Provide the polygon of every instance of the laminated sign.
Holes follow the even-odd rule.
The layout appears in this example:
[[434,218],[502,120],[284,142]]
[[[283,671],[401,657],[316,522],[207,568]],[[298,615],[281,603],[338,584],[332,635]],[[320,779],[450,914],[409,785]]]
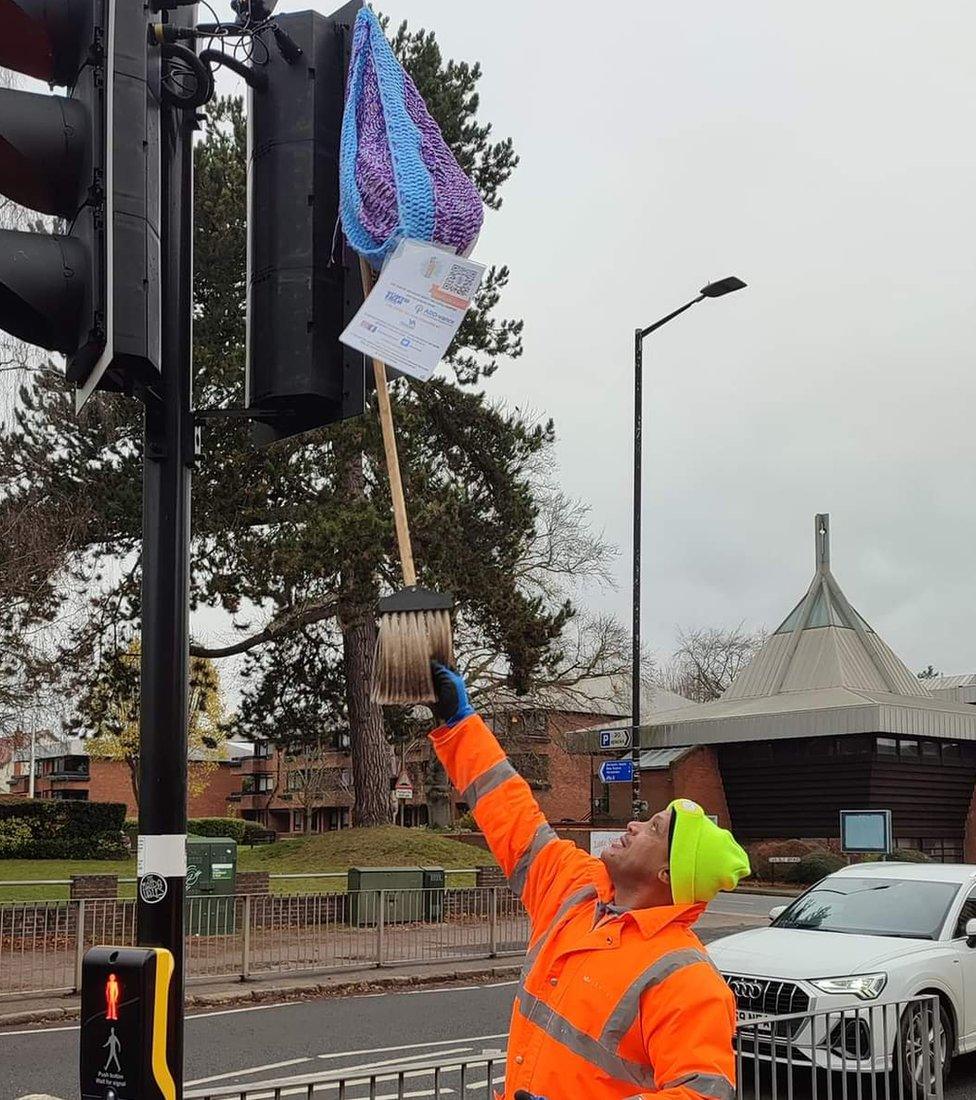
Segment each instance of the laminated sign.
[[341,337],[343,343],[421,381],[426,381],[433,373],[455,335],[482,281],[485,266],[424,242],[406,239],[400,241],[379,275],[374,289]]

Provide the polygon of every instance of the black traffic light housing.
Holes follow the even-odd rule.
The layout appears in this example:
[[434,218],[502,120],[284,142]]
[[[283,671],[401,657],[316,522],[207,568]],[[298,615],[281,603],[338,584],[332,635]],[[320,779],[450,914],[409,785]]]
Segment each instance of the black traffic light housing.
[[248,196],[248,233],[247,404],[256,441],[264,444],[364,412],[364,357],[339,343],[339,336],[363,302],[357,257],[345,246],[339,226],[339,144],[347,67],[354,21],[361,4],[355,0],[327,17],[311,11],[279,15],[276,22],[302,53],[292,61],[269,40],[269,61],[261,70],[267,77],[266,87],[249,91]]
[[0,0],[0,65],[69,89],[68,97],[0,88],[0,192],[26,207],[61,220],[55,233],[0,230],[0,327],[16,337],[67,356],[67,378],[75,384],[79,408],[96,389],[131,391],[156,384],[160,371],[159,116],[159,56],[146,40],[150,9],[132,0]]

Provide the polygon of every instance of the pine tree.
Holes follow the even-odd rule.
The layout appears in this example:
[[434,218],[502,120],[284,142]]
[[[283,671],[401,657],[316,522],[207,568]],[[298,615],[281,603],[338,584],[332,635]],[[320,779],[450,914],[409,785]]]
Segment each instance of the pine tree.
[[[357,822],[368,826],[389,821],[392,756],[386,729],[401,730],[407,716],[378,708],[369,698],[377,597],[400,584],[377,413],[371,406],[364,417],[258,451],[250,446],[247,425],[230,420],[207,426],[193,487],[192,607],[219,607],[233,619],[236,639],[223,647],[193,643],[191,654],[216,660],[244,654],[244,692],[236,732],[268,735],[285,744],[320,736],[323,725],[349,725]],[[509,271],[492,267],[447,357],[449,373],[422,386],[400,379],[393,388],[400,454],[421,583],[457,596],[459,652],[483,687],[504,679],[519,692],[541,679],[603,671],[616,656],[614,630],[605,622],[580,650],[564,644],[575,613],[558,581],[602,571],[607,547],[590,537],[545,479],[555,435],[552,422],[537,423],[486,399],[477,383],[520,354],[522,322],[497,316]],[[77,419],[58,373],[40,370],[21,388],[14,424],[0,442],[0,523],[30,502],[83,518],[56,570],[45,576],[47,620],[59,623],[53,642],[59,673],[84,684],[92,663],[137,627],[140,610],[138,555],[141,519],[141,410],[136,403],[102,395]],[[246,127],[241,99],[230,96],[210,104],[206,138],[195,147],[195,405],[204,409],[243,403],[246,228]],[[490,127],[477,119],[479,67],[443,61],[433,35],[400,27],[394,42],[456,154],[493,210],[517,161],[510,141],[492,142]],[[74,620],[64,615],[67,593],[85,594],[85,614]]]

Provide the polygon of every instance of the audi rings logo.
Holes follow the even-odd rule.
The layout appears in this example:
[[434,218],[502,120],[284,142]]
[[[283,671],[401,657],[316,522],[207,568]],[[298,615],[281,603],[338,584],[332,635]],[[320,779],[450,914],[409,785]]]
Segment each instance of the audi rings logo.
[[764,986],[761,982],[754,980],[739,978],[733,978],[728,983],[736,998],[745,1001],[758,1001],[762,999],[764,992]]

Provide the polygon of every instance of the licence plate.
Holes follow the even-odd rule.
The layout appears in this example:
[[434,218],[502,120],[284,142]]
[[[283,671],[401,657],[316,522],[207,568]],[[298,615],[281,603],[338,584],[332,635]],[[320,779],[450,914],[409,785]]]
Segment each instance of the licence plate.
[[[765,1014],[757,1012],[744,1010],[739,1010],[737,1013],[738,1022],[748,1024],[755,1020],[764,1020]],[[771,1029],[770,1022],[766,1021],[757,1025],[755,1031],[762,1034],[769,1034]]]

